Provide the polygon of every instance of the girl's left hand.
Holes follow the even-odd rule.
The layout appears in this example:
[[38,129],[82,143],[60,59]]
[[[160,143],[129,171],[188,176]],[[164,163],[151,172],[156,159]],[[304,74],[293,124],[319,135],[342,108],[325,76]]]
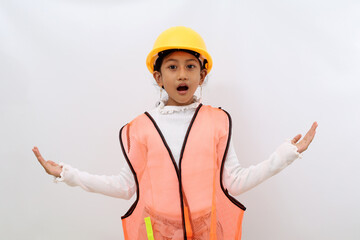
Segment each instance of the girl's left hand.
[[296,146],[297,146],[299,154],[305,151],[308,147],[309,145],[312,141],[315,135],[316,131],[315,131],[318,125],[317,122],[314,122],[312,125],[312,126],[308,132],[306,134],[303,139],[299,142],[298,142],[302,135],[300,134],[296,135],[290,142]]

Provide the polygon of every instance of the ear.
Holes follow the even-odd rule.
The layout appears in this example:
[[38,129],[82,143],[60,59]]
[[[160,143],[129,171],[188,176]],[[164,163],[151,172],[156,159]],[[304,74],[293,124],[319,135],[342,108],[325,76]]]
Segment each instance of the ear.
[[158,71],[154,71],[153,74],[153,76],[158,85],[161,87],[163,86],[163,83],[161,73]]
[[207,69],[203,69],[202,71],[201,69],[200,76],[200,80],[199,85],[202,85],[204,81],[206,76],[207,76]]

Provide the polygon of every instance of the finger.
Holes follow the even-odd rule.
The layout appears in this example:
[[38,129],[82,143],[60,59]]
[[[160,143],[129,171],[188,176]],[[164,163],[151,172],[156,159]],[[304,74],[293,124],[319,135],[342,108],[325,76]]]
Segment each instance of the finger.
[[317,126],[318,126],[317,122],[314,122],[311,127],[310,129],[306,134],[302,140],[298,143],[298,147],[304,151],[305,151],[313,140],[315,135]]
[[46,162],[40,153],[38,148],[36,147],[34,147],[33,150],[34,153],[40,163],[44,168],[46,163]]
[[304,137],[303,141],[304,140],[307,144],[310,144],[312,141],[315,135],[317,126],[318,126],[317,122],[314,122],[309,130]]
[[295,136],[291,141],[292,144],[295,144],[297,142],[299,142],[297,141],[301,138],[301,134],[299,134]]
[[309,135],[314,135],[316,131],[317,126],[318,126],[317,122],[314,122],[308,132],[311,134]]

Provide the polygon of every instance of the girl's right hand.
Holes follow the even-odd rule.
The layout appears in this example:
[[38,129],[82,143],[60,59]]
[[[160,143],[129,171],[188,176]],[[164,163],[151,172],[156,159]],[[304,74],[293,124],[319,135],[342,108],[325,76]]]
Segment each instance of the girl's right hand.
[[35,146],[32,150],[37,158],[39,162],[43,167],[47,173],[51,175],[56,177],[60,177],[60,173],[62,172],[62,166],[50,160],[46,161],[41,155],[38,148]]

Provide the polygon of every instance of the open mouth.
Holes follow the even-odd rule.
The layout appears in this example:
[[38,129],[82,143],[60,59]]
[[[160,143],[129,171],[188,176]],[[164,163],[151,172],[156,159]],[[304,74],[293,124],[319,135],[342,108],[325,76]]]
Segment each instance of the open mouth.
[[177,87],[177,90],[180,91],[184,91],[188,90],[188,86],[184,85],[182,86]]

